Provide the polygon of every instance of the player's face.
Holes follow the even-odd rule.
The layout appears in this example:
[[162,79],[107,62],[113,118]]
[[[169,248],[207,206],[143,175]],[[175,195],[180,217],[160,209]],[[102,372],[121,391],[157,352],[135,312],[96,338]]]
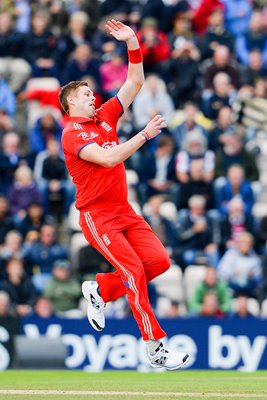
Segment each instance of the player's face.
[[74,99],[75,104],[75,108],[81,116],[89,117],[93,117],[95,113],[95,98],[93,92],[86,86],[81,86],[77,91],[77,95]]

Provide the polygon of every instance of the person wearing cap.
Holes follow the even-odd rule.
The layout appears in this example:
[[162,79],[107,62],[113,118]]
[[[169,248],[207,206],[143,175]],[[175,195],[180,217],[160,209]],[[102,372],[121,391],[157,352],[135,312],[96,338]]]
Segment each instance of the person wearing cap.
[[167,35],[163,32],[158,29],[158,25],[157,20],[151,17],[143,18],[141,28],[136,35],[138,39],[140,44],[140,48],[143,55],[143,59],[144,69],[145,72],[157,72],[160,68],[163,62],[168,60],[170,56],[170,47],[168,41]]
[[50,279],[47,283],[44,290],[44,296],[51,301],[53,309],[56,314],[73,310],[78,308],[78,302],[81,296],[81,290],[80,285],[77,278],[72,275],[71,266],[70,262],[66,259],[59,259],[54,262],[52,271],[52,275]]

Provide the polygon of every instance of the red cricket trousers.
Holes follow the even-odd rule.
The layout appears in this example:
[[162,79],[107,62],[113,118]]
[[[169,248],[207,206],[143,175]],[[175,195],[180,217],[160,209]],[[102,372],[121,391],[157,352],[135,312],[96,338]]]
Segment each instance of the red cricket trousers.
[[145,220],[140,216],[136,214],[128,202],[114,204],[100,205],[89,211],[81,210],[80,217],[80,224],[87,241],[101,253],[117,270],[111,273],[101,273],[97,274],[96,279],[104,302],[112,301],[126,294],[134,317],[138,325],[144,340],[157,340],[166,336],[166,334],[159,324],[153,312],[148,298],[147,283],[167,270],[170,265],[169,257],[164,247]]

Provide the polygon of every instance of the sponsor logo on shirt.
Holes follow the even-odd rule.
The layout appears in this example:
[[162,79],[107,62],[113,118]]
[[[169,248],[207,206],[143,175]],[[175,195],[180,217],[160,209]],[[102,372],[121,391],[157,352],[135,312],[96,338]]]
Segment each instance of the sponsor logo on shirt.
[[81,132],[76,136],[78,137],[82,137],[83,140],[91,140],[99,135],[93,132],[89,132],[89,133],[83,131]]
[[105,142],[102,146],[102,148],[107,149],[115,147],[117,145],[115,141],[111,141],[113,142]]
[[108,130],[108,132],[112,130],[112,128],[109,124],[104,121],[100,124],[107,132]]

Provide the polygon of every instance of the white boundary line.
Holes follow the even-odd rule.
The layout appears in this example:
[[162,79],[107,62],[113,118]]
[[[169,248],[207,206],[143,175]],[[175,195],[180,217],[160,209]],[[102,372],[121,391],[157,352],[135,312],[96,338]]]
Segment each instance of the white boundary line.
[[79,395],[88,396],[138,396],[155,396],[155,397],[159,396],[186,397],[201,397],[205,398],[209,397],[226,398],[262,398],[267,399],[267,393],[258,394],[248,393],[225,393],[195,392],[191,393],[181,392],[146,392],[138,391],[140,392],[114,391],[82,391],[52,390],[15,390],[0,390],[0,394],[9,395],[64,395],[75,396]]

